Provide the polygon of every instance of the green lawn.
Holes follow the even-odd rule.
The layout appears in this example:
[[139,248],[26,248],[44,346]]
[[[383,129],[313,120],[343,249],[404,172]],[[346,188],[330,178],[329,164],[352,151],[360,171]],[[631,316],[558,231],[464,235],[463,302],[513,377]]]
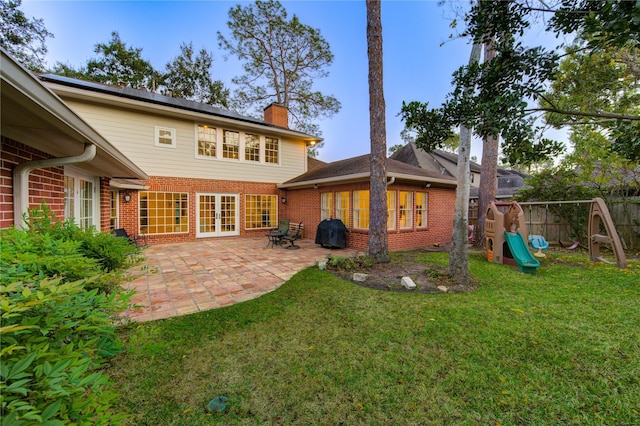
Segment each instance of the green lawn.
[[[512,267],[489,263],[478,254],[471,255],[470,272],[479,285],[477,291],[464,294],[418,294],[375,291],[338,279],[329,273],[312,268],[302,271],[279,289],[260,298],[233,306],[179,318],[132,326],[126,333],[127,350],[117,358],[109,372],[122,395],[117,408],[131,414],[130,425],[288,424],[367,425],[459,424],[466,425],[549,424],[640,425],[640,263],[632,261],[626,270],[588,262],[585,257],[549,256],[535,276],[522,274]],[[424,253],[419,255],[426,265],[447,265],[446,253]],[[209,415],[205,409],[210,399],[226,395],[227,409]]]

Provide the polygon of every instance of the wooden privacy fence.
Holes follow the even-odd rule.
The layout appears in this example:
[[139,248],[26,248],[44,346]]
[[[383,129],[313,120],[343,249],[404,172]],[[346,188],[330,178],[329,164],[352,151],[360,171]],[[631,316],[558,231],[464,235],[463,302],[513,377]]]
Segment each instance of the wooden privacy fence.
[[[577,241],[586,247],[588,243],[587,238],[587,228],[589,219],[590,201],[580,202],[523,202],[519,203],[524,211],[527,228],[529,235],[541,235],[551,244],[559,244],[570,245]],[[607,205],[624,248],[627,253],[640,251],[640,196],[626,201],[617,200],[609,201]],[[469,213],[469,224],[476,224],[477,215],[477,206],[470,206]]]

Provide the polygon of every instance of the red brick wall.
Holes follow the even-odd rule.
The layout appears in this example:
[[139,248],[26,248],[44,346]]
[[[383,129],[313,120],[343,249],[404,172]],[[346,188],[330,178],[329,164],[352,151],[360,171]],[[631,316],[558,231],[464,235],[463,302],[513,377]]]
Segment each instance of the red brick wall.
[[[390,251],[404,250],[424,247],[439,243],[451,241],[455,200],[455,189],[441,188],[426,188],[422,186],[402,184],[390,185],[389,190],[398,191],[402,190],[409,191],[424,192],[428,194],[427,228],[401,229],[397,226],[388,233],[388,243]],[[287,206],[283,211],[284,217],[288,217],[294,222],[302,221],[305,225],[305,238],[315,239],[316,229],[320,221],[320,193],[325,192],[364,190],[369,190],[369,182],[363,183],[326,186],[314,189],[287,190]],[[368,252],[368,232],[364,230],[355,230],[350,228],[347,237],[347,246],[363,252]],[[398,208],[395,212],[398,216]]]
[[264,121],[274,124],[278,126],[288,128],[288,109],[282,105],[276,104],[271,104],[264,109]]
[[99,190],[100,192],[99,196],[100,200],[100,231],[109,232],[110,228],[110,178],[100,178],[100,186]]
[[[0,189],[0,228],[6,228],[14,225],[13,208],[13,179],[12,174],[15,166],[26,161],[37,160],[51,158],[48,154],[41,152],[21,143],[2,137],[1,142]],[[62,166],[31,170],[29,177],[29,209],[38,208],[44,200],[48,206],[58,219],[64,219],[64,170]]]
[[[147,235],[147,243],[151,244],[196,241],[196,193],[222,193],[239,194],[239,228],[240,236],[262,236],[266,234],[265,230],[244,230],[245,204],[245,194],[274,194],[278,196],[279,217],[283,218],[283,205],[280,200],[284,193],[278,190],[275,183],[260,183],[187,178],[165,177],[152,177],[144,183],[149,188],[148,191],[171,192],[188,192],[189,208],[189,231],[185,233]],[[125,228],[129,234],[139,234],[138,217],[139,191],[130,191],[131,200],[128,204],[123,201],[124,191],[120,191],[119,227]]]

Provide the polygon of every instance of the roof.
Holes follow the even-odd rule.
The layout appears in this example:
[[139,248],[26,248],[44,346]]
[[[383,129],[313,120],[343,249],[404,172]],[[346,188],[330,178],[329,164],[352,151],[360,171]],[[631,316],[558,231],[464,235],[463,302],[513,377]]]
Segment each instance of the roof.
[[[323,184],[332,184],[362,181],[370,181],[370,153],[326,164],[311,170],[278,186],[282,188],[300,188]],[[430,183],[435,185],[456,187],[457,181],[453,177],[447,176],[417,167],[392,159],[386,159],[387,176],[399,180],[410,182]]]
[[[432,171],[453,176],[452,170],[457,166],[458,155],[440,150],[434,150],[430,152],[425,151],[417,147],[414,141],[407,144],[392,154],[390,158]],[[470,171],[476,173],[481,173],[481,166],[477,163],[470,161]]]
[[121,86],[110,85],[50,74],[43,74],[39,76],[42,81],[85,91],[103,94],[165,107],[175,108],[180,110],[203,114],[214,117],[270,128],[275,131],[289,134],[309,140],[321,141],[323,139],[312,135],[276,125],[266,121],[252,117],[242,115],[235,112],[203,103],[180,98],[175,98],[144,90]]
[[64,157],[77,156],[83,152],[86,142],[96,146],[96,155],[91,161],[75,165],[79,168],[97,176],[148,179],[144,171],[137,166],[66,105],[59,97],[41,83],[33,74],[23,67],[1,48],[1,89],[2,114],[1,121],[1,134],[9,138],[56,157]]

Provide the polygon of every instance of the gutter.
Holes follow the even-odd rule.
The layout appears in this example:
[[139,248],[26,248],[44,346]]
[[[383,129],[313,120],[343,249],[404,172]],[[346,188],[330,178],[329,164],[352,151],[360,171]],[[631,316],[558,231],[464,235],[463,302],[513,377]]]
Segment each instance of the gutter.
[[[282,189],[292,189],[299,188],[299,189],[311,187],[315,185],[326,185],[344,183],[348,183],[356,181],[365,181],[370,180],[370,172],[364,172],[347,175],[330,177],[297,182],[277,184],[277,188]],[[413,175],[401,173],[387,172],[388,179],[387,184],[388,185],[395,183],[396,179],[400,179],[409,181],[425,183],[433,183],[455,187],[457,184],[457,180],[430,177]]]
[[96,156],[96,145],[89,143],[85,143],[83,153],[77,156],[55,158],[29,161],[18,164],[13,171],[14,226],[18,229],[25,229],[26,227],[21,219],[26,212],[27,214],[29,207],[29,175],[32,170],[40,168],[63,166],[63,165],[81,163],[90,161]]

